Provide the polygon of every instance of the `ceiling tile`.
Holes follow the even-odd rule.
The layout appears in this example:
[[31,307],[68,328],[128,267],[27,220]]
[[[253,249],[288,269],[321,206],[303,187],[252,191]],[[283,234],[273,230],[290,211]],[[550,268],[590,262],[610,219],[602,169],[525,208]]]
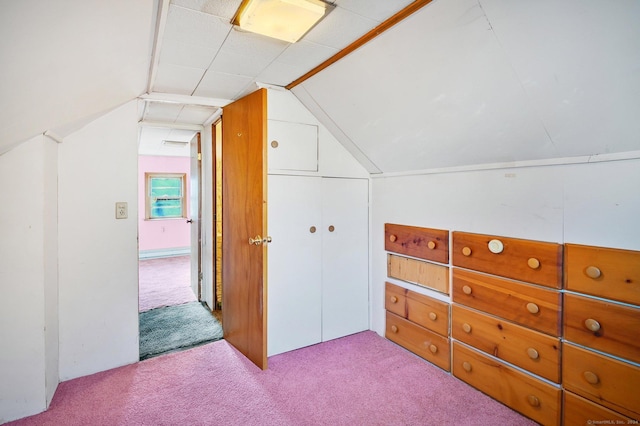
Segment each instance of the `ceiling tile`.
[[308,69],[308,67],[292,65],[276,61],[271,64],[257,77],[257,81],[268,84],[279,86],[285,86],[292,82],[305,73]]
[[381,1],[361,0],[336,0],[335,3],[338,7],[379,22],[381,22],[387,19],[414,1],[412,0],[389,0]]
[[182,7],[195,10],[220,17],[230,21],[234,16],[242,0],[172,0],[171,3]]
[[167,63],[159,65],[155,81],[152,90],[158,92],[181,94],[191,95],[197,86],[205,72],[204,69],[184,67]]
[[214,72],[209,70],[204,77],[194,94],[196,96],[201,96],[228,99],[236,99],[236,95],[240,92],[254,80],[252,78],[241,76]]
[[202,124],[212,116],[219,108],[212,107],[189,105],[185,105],[185,106],[180,113],[177,119],[177,122],[187,124]]
[[215,56],[218,50],[214,48],[171,40],[167,40],[162,45],[160,60],[161,64],[167,63],[185,67],[207,69]]
[[339,49],[345,48],[355,40],[366,33],[377,25],[378,21],[363,17],[357,14],[338,7],[332,11],[315,27],[306,35],[302,38],[304,40]]
[[315,66],[339,52],[340,50],[303,40],[297,43],[291,44],[277,59],[278,62],[294,65],[298,65],[311,68]]
[[164,32],[164,40],[171,40],[188,44],[199,45],[217,49],[222,45],[232,27],[230,22],[218,17],[193,10],[180,7],[174,5],[170,5],[166,24]]
[[168,134],[165,138],[165,140],[180,141],[185,141],[190,142],[195,134],[195,132],[191,130],[175,129],[170,129]]
[[177,119],[184,105],[171,103],[153,102],[148,102],[145,112],[143,120],[153,122],[174,123]]
[[211,70],[217,72],[240,75],[253,78],[268,66],[274,59],[266,59],[254,56],[240,54],[230,51],[220,51],[211,66]]
[[290,44],[280,40],[241,30],[235,26],[226,39],[221,50],[227,52],[233,52],[247,56],[251,56],[268,60],[273,60],[281,54]]

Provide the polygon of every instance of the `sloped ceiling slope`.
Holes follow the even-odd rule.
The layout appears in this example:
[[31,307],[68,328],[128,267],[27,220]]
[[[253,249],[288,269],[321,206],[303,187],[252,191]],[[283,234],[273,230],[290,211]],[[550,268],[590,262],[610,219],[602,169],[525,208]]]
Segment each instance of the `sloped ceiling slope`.
[[371,172],[401,172],[447,167],[582,156],[640,150],[640,5],[638,1],[563,0],[521,1],[499,0],[435,0],[430,4],[355,52],[293,89],[302,102],[335,130],[344,144],[361,157]]
[[49,130],[71,131],[78,127],[73,123],[81,123],[128,101],[145,92],[148,78],[157,4],[154,0],[57,0],[53,1],[31,0],[3,1],[0,17],[0,60],[2,64],[0,83],[0,154],[26,139]]

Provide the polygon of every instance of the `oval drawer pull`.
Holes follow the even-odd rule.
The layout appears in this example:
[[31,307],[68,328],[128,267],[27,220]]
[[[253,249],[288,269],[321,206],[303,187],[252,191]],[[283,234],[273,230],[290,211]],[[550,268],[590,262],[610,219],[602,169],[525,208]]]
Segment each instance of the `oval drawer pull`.
[[590,371],[585,371],[583,374],[583,376],[587,382],[593,385],[597,384],[599,383],[599,379],[598,375]]
[[389,239],[391,242],[395,242],[397,240],[397,236],[393,234],[392,233],[389,237]]
[[527,303],[526,307],[528,311],[532,314],[536,314],[539,312],[539,308],[537,304],[530,302],[531,303]]
[[470,286],[464,285],[462,288],[463,293],[467,295],[470,295],[472,292],[472,290]]
[[464,370],[468,372],[471,372],[472,368],[472,366],[469,362],[465,361],[462,365]]
[[391,331],[394,333],[397,333],[398,331],[398,327],[396,325],[392,325],[391,327]]
[[468,323],[464,323],[462,326],[463,331],[466,333],[470,333],[472,329],[472,328]]
[[433,321],[435,321],[437,318],[437,314],[433,312],[430,312],[428,315],[429,319]]
[[529,258],[527,262],[528,266],[533,269],[538,269],[540,266],[540,261],[536,258],[532,258]]
[[398,300],[396,296],[391,296],[390,301],[392,301],[390,302],[394,304],[398,302]]
[[595,332],[599,331],[601,327],[599,322],[597,320],[589,318],[590,319],[585,320],[584,324],[587,329],[593,332]]
[[471,248],[467,247],[463,247],[462,252],[463,255],[466,256],[470,256],[472,252]]
[[538,398],[536,396],[532,395],[528,395],[527,398],[528,403],[532,406],[534,407],[538,407],[540,406],[540,402]]
[[601,276],[601,272],[599,268],[595,266],[588,266],[585,270],[585,274],[589,277],[593,279],[597,279]]
[[429,350],[434,354],[436,354],[438,350],[437,346],[433,344],[432,343],[429,347]]
[[429,241],[427,245],[428,248],[432,250],[435,249],[436,245],[437,244],[433,241]]
[[534,360],[539,358],[539,354],[537,350],[533,348],[528,348],[527,351],[528,356],[532,359],[534,359]]

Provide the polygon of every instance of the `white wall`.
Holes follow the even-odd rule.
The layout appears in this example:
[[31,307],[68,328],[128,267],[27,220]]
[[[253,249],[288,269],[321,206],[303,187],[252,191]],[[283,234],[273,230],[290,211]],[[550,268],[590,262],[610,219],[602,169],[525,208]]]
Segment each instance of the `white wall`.
[[[488,234],[561,243],[572,243],[640,250],[640,158],[621,161],[484,170],[404,176],[372,178],[373,205],[372,210],[372,329],[382,335],[384,331],[384,282],[389,280],[386,273],[386,254],[384,250],[384,223],[396,223],[417,226]],[[446,300],[443,296],[414,285],[401,283],[405,287]]]
[[[138,303],[137,202],[137,144],[138,134],[136,101],[131,101],[65,138],[59,149],[59,242],[60,378],[66,380],[138,361]],[[115,220],[115,202],[128,202],[128,219]]]
[[0,352],[0,423],[42,411],[46,408],[58,383],[57,355],[57,285],[56,259],[57,255],[56,228],[56,144],[44,136],[37,136],[0,157],[0,180],[3,184],[2,194],[4,207],[0,210],[0,322],[0,341],[2,345]]

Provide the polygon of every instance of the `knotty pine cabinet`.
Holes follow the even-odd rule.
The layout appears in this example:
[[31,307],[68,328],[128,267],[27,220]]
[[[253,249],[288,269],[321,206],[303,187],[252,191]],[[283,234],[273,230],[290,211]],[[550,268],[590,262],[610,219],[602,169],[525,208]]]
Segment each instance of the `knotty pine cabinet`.
[[368,291],[368,179],[332,178],[305,176],[268,175],[268,225],[271,238],[268,253],[267,344],[269,356],[369,329]]

